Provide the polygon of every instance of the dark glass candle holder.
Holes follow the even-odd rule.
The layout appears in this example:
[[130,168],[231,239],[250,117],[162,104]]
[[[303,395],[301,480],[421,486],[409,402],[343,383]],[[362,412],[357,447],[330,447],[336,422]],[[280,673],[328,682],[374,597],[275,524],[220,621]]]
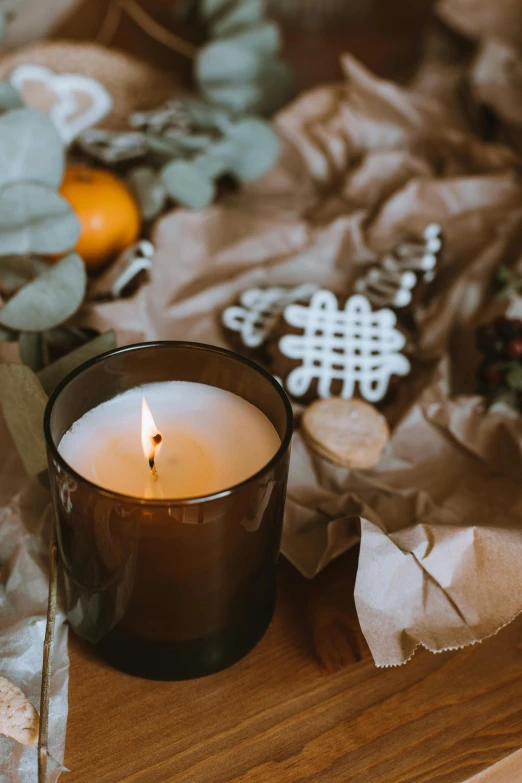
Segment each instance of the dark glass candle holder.
[[[161,342],[136,345],[113,351],[87,362],[65,378],[49,399],[44,421],[52,493],[56,513],[58,550],[65,577],[68,618],[75,632],[94,645],[99,654],[117,668],[132,674],[157,679],[186,679],[217,672],[238,660],[256,644],[269,624],[275,604],[276,568],[279,553],[292,427],[292,409],[282,387],[258,365],[231,352],[215,347],[183,342]],[[269,418],[282,442],[276,454],[258,473],[237,485],[213,495],[180,500],[134,498],[95,485],[75,472],[62,458],[57,448],[64,433],[89,410],[129,389],[148,383],[176,380],[198,382],[230,391],[256,406]]]

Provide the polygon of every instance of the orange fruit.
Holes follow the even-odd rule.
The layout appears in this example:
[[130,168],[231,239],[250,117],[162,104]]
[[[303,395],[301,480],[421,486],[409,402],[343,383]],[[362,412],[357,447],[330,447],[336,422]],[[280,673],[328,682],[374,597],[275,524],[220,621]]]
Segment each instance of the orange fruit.
[[84,166],[70,166],[66,170],[59,192],[69,203],[79,219],[81,227],[80,237],[74,250],[83,258],[86,267],[90,272],[99,269],[137,240],[140,232],[141,220],[138,206],[133,196],[127,187],[117,176],[106,170]]

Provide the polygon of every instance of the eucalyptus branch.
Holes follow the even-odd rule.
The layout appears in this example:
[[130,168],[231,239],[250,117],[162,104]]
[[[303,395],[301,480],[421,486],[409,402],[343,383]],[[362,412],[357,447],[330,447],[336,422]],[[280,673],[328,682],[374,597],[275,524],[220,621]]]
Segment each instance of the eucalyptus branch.
[[51,531],[49,554],[50,569],[47,617],[44,644],[42,672],[42,681],[40,703],[40,717],[38,747],[38,783],[46,783],[47,779],[48,743],[48,732],[51,676],[52,670],[52,654],[54,642],[54,633],[57,603],[57,553],[55,539],[55,525],[53,516]]

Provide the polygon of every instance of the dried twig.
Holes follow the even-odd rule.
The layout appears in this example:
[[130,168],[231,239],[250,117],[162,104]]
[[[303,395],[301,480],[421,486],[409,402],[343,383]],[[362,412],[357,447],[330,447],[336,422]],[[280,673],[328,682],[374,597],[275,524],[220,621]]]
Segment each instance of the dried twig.
[[54,632],[57,602],[57,553],[55,539],[54,517],[52,523],[49,553],[50,569],[48,602],[46,628],[44,643],[40,705],[40,718],[38,748],[38,783],[46,783],[47,777],[49,708],[52,665],[52,655],[54,640]]
[[97,36],[97,40],[107,45],[113,40],[118,29],[123,11],[132,19],[139,28],[152,38],[170,49],[190,59],[194,59],[198,51],[198,47],[167,29],[153,19],[136,0],[113,0],[108,7],[107,12]]

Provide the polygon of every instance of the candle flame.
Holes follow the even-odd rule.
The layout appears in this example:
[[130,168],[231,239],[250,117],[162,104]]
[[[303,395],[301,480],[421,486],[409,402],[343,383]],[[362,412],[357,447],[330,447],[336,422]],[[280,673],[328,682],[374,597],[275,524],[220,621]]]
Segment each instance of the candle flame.
[[149,406],[144,395],[142,397],[141,435],[142,448],[145,457],[153,474],[154,478],[158,478],[155,463],[158,456],[162,440],[162,437],[155,423]]

